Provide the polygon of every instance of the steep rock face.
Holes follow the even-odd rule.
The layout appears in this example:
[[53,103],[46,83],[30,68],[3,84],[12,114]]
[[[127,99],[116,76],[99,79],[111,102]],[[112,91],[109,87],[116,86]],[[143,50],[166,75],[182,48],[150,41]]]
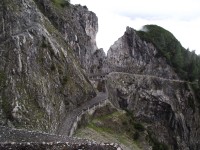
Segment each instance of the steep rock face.
[[89,70],[90,74],[96,75],[104,73],[109,71],[108,65],[105,53],[103,49],[99,49],[97,50],[93,53],[93,54],[91,58],[91,62],[90,71]]
[[125,34],[114,43],[110,48],[108,52],[108,63],[111,71],[127,72],[137,74],[145,74],[158,76],[168,78],[178,78],[176,74],[170,66],[168,65],[163,57],[157,57],[157,53],[158,53],[157,49],[150,43],[145,42],[147,41],[142,41],[133,28],[127,27]]
[[110,73],[107,78],[107,89],[109,94],[109,98],[114,105],[119,108],[126,109],[132,112],[134,117],[144,125],[149,135],[150,135],[169,146],[170,149],[189,150],[198,150],[200,147],[200,139],[199,141],[200,133],[200,116],[198,106],[192,91],[190,87],[189,83],[184,82],[177,80],[172,80],[146,75],[136,75],[125,73]]
[[96,36],[98,29],[98,20],[96,16],[93,12],[89,11],[88,10],[86,6],[75,5],[70,5],[70,3],[68,7],[62,7],[54,6],[56,5],[50,1],[52,0],[35,0],[41,10],[45,15],[52,23],[61,33],[64,38],[71,46],[75,53],[74,52],[75,55],[79,60],[81,64],[82,68],[84,68],[88,74],[92,64],[91,65],[92,56],[97,49],[96,42]]
[[63,38],[63,37],[45,16],[41,13],[33,0],[20,1],[10,0],[1,0],[0,5],[1,10],[0,15],[1,20],[0,27],[0,108],[0,125],[13,126],[23,128],[40,130],[55,133],[59,124],[65,116],[67,112],[80,105],[95,95],[93,88],[81,68],[78,61],[74,57],[72,51]]

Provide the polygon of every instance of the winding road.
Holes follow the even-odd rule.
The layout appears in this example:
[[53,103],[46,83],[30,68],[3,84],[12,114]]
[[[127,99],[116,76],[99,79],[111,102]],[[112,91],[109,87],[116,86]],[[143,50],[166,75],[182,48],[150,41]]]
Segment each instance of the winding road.
[[172,79],[164,78],[156,76],[150,75],[136,74],[121,72],[112,72],[107,75],[117,74],[130,75],[137,77],[141,77],[152,78],[161,80],[166,81],[172,82],[187,83],[191,83],[192,85],[192,83],[187,81],[176,79]]
[[101,93],[97,93],[97,96],[93,98],[89,101],[85,102],[84,104],[67,114],[64,121],[62,122],[60,126],[57,134],[49,134],[40,132],[23,130],[24,129],[13,129],[6,127],[0,126],[0,143],[10,143],[14,142],[18,143],[22,142],[32,142],[30,143],[39,142],[53,142],[57,141],[62,142],[76,143],[77,144],[85,143],[89,142],[87,140],[74,138],[68,136],[72,127],[73,123],[76,121],[76,117],[80,115],[81,114],[83,110],[87,110],[87,109],[99,104],[99,103],[103,102],[108,98],[107,93],[103,93],[99,92]]
[[81,111],[87,110],[87,109],[99,104],[100,103],[106,100],[108,97],[107,93],[98,92],[96,97],[95,97],[89,101],[88,101],[79,107],[75,109],[69,113],[68,113],[63,122],[59,127],[58,134],[61,135],[68,136],[72,127],[72,126],[75,121],[77,116],[78,116],[83,112]]
[[58,150],[63,150],[63,148],[66,148],[70,150],[79,149],[85,149],[92,150],[97,149],[102,150],[106,149],[113,150],[117,150],[122,149],[116,144],[99,144],[94,141],[90,141],[86,139],[82,139],[71,137],[69,137],[70,131],[73,125],[73,124],[76,120],[77,116],[81,116],[79,115],[82,114],[82,111],[86,110],[103,102],[108,98],[107,93],[97,93],[97,96],[86,102],[84,104],[67,114],[66,118],[60,126],[57,134],[49,134],[40,132],[23,130],[21,129],[14,129],[6,127],[0,126],[0,149],[11,149],[16,150],[14,149],[35,150],[42,150],[46,149],[53,150],[57,149]]
[[[78,115],[79,116],[85,111],[104,102],[108,99],[108,94],[106,93],[99,92],[96,97],[92,98],[91,100],[87,101],[80,106],[76,108],[72,111],[68,113],[63,121],[60,125],[56,134],[48,134],[40,132],[34,132],[23,130],[11,129],[6,127],[0,126],[0,149],[2,143],[14,143],[12,142],[21,143],[26,143],[26,147],[27,146],[27,142],[34,143],[38,143],[51,142],[49,143],[56,142],[60,142],[65,144],[66,142],[72,144],[79,144],[79,145],[84,143],[86,144],[90,143],[93,144],[92,142],[85,139],[79,139],[71,137],[69,137],[71,129],[72,129],[73,125],[77,120]],[[168,79],[155,76],[148,75],[132,74],[130,75],[137,77],[154,78],[159,79],[164,81],[175,82],[183,83],[186,82],[187,84],[187,81],[183,81],[175,79]],[[108,74],[103,74],[99,76],[101,76],[112,75],[121,73],[125,75],[125,74],[129,74],[131,73],[114,72],[112,72]]]
[[[78,115],[79,117],[82,112],[83,111],[87,110],[87,109],[99,104],[109,98],[107,93],[103,93],[99,92],[96,97],[95,97],[89,101],[85,102],[84,104],[77,108],[67,114],[64,120],[59,127],[58,130],[57,134],[65,136],[69,136],[70,135],[70,131],[74,122],[75,122]],[[185,83],[186,81],[179,80],[175,79],[168,79],[155,76],[149,75],[145,75],[135,74],[120,72],[113,72],[109,73],[105,73],[94,75],[90,75],[90,77],[101,77],[111,74],[109,75],[116,74],[125,74],[132,75],[136,77],[154,78],[157,79],[164,81],[174,82]]]

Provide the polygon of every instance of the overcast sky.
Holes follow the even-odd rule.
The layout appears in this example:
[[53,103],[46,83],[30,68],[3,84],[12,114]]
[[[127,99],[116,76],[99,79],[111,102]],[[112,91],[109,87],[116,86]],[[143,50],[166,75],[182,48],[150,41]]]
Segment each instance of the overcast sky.
[[93,11],[97,15],[99,24],[99,30],[97,36],[97,44],[98,48],[103,48],[106,52],[112,44],[120,37],[124,34],[127,26],[129,26],[137,30],[141,29],[143,25],[150,24],[155,24],[160,26],[172,32],[185,48],[189,48],[191,50],[196,50],[196,54],[200,54],[200,0],[71,0],[71,4],[77,4],[86,5],[89,10]]

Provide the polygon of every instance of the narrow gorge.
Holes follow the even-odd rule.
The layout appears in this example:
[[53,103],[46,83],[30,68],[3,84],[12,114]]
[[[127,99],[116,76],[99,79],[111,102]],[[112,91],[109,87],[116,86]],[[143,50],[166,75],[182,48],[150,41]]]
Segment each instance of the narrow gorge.
[[[87,6],[73,5],[64,0],[0,0],[0,15],[1,19],[0,26],[0,149],[25,149],[30,150],[41,149],[87,149],[118,150],[122,149],[161,150],[200,150],[200,96],[198,92],[200,88],[200,71],[193,73],[195,69],[188,71],[189,66],[194,58],[196,62],[200,62],[200,57],[184,49],[172,34],[162,28],[155,25],[144,26],[150,31],[137,31],[127,26],[125,33],[109,48],[107,55],[103,49],[97,47],[96,40],[96,35],[98,31],[98,18],[94,13],[88,10]],[[161,47],[158,43],[156,38],[150,37],[155,33],[156,37],[162,36]],[[122,136],[131,141],[127,145]],[[179,60],[184,60],[185,64],[181,64]],[[167,46],[169,51],[165,51]],[[107,134],[111,137],[106,138]]]

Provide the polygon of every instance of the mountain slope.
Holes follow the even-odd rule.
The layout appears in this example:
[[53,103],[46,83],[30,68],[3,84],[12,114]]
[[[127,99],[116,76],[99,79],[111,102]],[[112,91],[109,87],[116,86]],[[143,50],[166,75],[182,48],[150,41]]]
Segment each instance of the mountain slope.
[[[96,95],[95,90],[90,81],[101,91],[108,92],[102,95],[109,95],[109,99],[116,108],[124,110],[129,114],[129,118],[122,113],[116,117],[111,115],[107,118],[97,120],[88,124],[97,125],[101,129],[106,129],[100,124],[110,125],[112,132],[118,131],[118,126],[124,129],[116,136],[128,135],[125,139],[133,136],[137,138],[136,130],[140,130],[144,141],[139,144],[144,143],[147,148],[158,149],[177,149],[196,150],[200,149],[199,141],[200,133],[200,108],[199,83],[198,79],[199,75],[199,56],[184,49],[178,41],[171,33],[160,27],[153,25],[145,26],[142,31],[137,31],[127,26],[125,34],[114,43],[110,48],[107,57],[102,49],[97,49],[96,42],[96,34],[98,29],[97,18],[95,14],[89,11],[86,6],[72,5],[64,0],[23,0],[19,1],[13,0],[2,0],[0,3],[0,18],[1,16],[0,28],[0,125],[11,127],[22,128],[66,135],[65,131],[70,129],[73,124],[78,118],[79,122],[83,118],[76,116],[91,107],[95,107],[102,100],[106,100],[101,98],[96,101],[89,101]],[[192,83],[183,80],[196,81]],[[119,122],[115,122],[113,119],[117,118]],[[87,75],[90,75],[91,79],[89,80]]]
[[95,95],[94,89],[80,67],[79,61],[73,56],[73,51],[63,37],[47,18],[42,13],[36,4],[33,0],[20,1],[10,0],[1,0],[0,5],[2,10],[0,14],[2,21],[0,25],[0,85],[0,114],[1,125],[13,126],[17,127],[44,131],[52,133],[56,132],[58,126],[64,117],[66,113],[89,99]]
[[163,28],[156,25],[145,25],[142,30],[138,31],[137,32],[141,39],[154,44],[158,51],[158,57],[163,55],[166,59],[169,65],[171,65],[182,79],[187,80],[193,81],[199,78],[200,76],[200,57],[198,56],[193,52],[191,52],[182,47],[181,43],[175,38],[173,34]]
[[[73,55],[78,59],[80,63],[82,68],[88,73],[89,73],[92,63],[92,57],[93,53],[97,50],[96,40],[96,36],[98,29],[98,19],[96,15],[92,12],[88,10],[86,6],[77,5],[61,6],[57,4],[57,6],[53,0],[34,0],[40,9],[41,11],[50,21],[62,35],[65,40],[71,47],[73,51]],[[64,0],[59,0],[64,3],[66,1]]]
[[108,51],[108,57],[107,55],[108,64],[110,68],[111,71],[127,72],[135,74],[144,74],[153,75],[166,78],[172,78],[177,79],[178,77],[171,66],[167,64],[166,60],[162,57],[157,57],[158,51],[156,47],[151,43],[147,43],[147,42],[141,39],[135,30],[129,27],[127,27],[125,32],[123,36],[121,37],[112,45]]
[[134,74],[124,73],[114,72],[116,73],[110,73],[107,78],[107,87],[109,95],[109,98],[113,105],[119,108],[130,111],[132,116],[144,126],[148,133],[151,138],[156,139],[161,142],[167,145],[169,149],[173,150],[178,149],[182,150],[191,149],[198,150],[200,145],[199,146],[200,127],[199,129],[200,121],[200,115],[197,100],[193,93],[191,89],[191,84],[183,81],[177,80],[166,79],[154,76],[146,75],[138,75]]
[[[199,141],[200,132],[199,128],[200,122],[200,103],[198,73],[199,57],[194,53],[184,49],[175,37],[168,31],[156,25],[146,25],[141,31],[137,31],[129,27],[128,26],[123,36],[118,39],[109,49],[107,59],[110,72],[107,76],[106,81],[106,88],[108,92],[109,98],[113,105],[120,109],[130,111],[133,117],[143,125],[148,133],[148,135],[156,144],[151,146],[155,150],[160,147],[156,143],[160,142],[167,146],[169,150],[181,149],[190,149],[198,150],[200,146]],[[186,80],[195,81],[191,83]]]

